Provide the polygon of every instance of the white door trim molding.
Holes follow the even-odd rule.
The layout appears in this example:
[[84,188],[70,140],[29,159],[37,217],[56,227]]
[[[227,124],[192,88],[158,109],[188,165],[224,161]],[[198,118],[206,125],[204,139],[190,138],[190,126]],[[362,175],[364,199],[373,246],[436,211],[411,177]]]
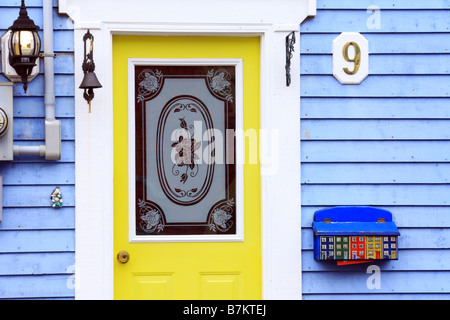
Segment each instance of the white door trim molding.
[[[261,36],[261,127],[260,156],[261,161],[262,267],[263,299],[301,299],[301,293],[300,139],[300,85],[298,76],[292,77],[292,84],[287,88],[285,77],[285,37],[292,31],[298,32],[300,23],[308,16],[315,14],[315,0],[260,0],[257,7],[252,0],[233,0],[220,2],[208,0],[181,1],[177,0],[156,1],[150,0],[129,0],[125,6],[121,0],[59,0],[59,12],[68,14],[75,22],[74,42],[75,58],[75,107],[76,144],[75,157],[76,237],[75,242],[76,272],[75,299],[113,299],[114,254],[113,237],[113,143],[112,40],[114,34],[145,35],[164,35]],[[96,73],[103,85],[103,89],[96,90],[91,114],[77,84],[81,83],[83,76],[81,67],[84,51],[83,37],[88,27],[95,38],[94,45]],[[296,53],[291,62],[291,75],[300,75],[299,46],[298,40],[294,47]],[[174,17],[172,7],[185,6],[181,14]],[[215,14],[209,14],[211,4],[223,6],[214,10]],[[192,8],[207,8],[195,12]],[[138,12],[148,12],[147,16]]]

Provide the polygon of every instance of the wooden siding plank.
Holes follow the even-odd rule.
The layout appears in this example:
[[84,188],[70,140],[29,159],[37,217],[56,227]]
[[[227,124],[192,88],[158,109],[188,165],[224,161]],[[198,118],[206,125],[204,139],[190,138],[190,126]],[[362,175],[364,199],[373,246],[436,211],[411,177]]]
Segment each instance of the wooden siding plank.
[[70,275],[43,275],[41,276],[31,275],[29,276],[0,277],[0,299],[11,299],[15,298],[19,299],[26,298],[34,298],[38,299],[43,298],[70,297],[74,297],[74,290],[69,285],[71,280],[69,279]]
[[71,252],[75,250],[74,230],[34,230],[32,231],[0,231],[0,253],[31,252]]
[[[446,54],[450,53],[450,33],[407,33],[403,34],[391,33],[362,33],[369,42],[369,50],[371,55],[376,54]],[[332,54],[332,42],[341,32],[331,34],[313,33],[309,34],[305,33],[300,36],[300,50],[301,54]]]
[[360,0],[356,2],[352,0],[317,0],[317,9],[327,8],[328,9],[367,9],[371,5],[375,4],[382,9],[425,9],[423,10],[432,9],[450,9],[450,2],[447,0],[430,0],[426,1],[420,0],[412,0],[408,1],[396,0],[376,2],[372,0]]
[[[45,118],[32,118],[28,117],[26,118],[18,118],[14,119],[14,140],[41,140],[45,139]],[[74,118],[64,118],[59,120],[61,121],[61,140],[75,140]]]
[[[50,207],[34,208],[4,208],[3,213],[3,221],[0,225],[0,230],[50,230],[55,229],[59,230],[64,229],[75,229],[75,211],[74,207],[66,206],[57,209]],[[65,199],[65,195],[63,193],[63,199]]]
[[74,171],[75,165],[72,163],[56,163],[52,162],[32,163],[22,163],[0,162],[0,170],[3,174],[3,185],[42,185],[49,184],[49,177],[51,177],[51,184],[66,185],[75,184],[75,175]]
[[374,292],[370,294],[313,294],[303,293],[302,298],[304,300],[375,300],[379,301],[388,300],[405,300],[409,301],[414,300],[450,300],[450,294],[442,293],[399,293],[393,292],[384,294]]
[[[6,7],[2,5],[0,11],[0,30],[5,30],[9,28],[17,18],[19,14],[20,6],[20,2],[18,6]],[[66,17],[57,13],[56,7],[53,11],[53,24],[54,30],[73,30],[73,22]],[[43,11],[42,7],[30,6],[27,0],[26,4],[29,17],[42,29],[43,25]]]
[[[57,53],[57,54],[54,60],[54,66],[55,74],[69,74],[73,75],[75,66],[74,59],[74,54],[72,53]],[[41,68],[42,71],[45,68]]]
[[345,120],[341,119],[339,120],[302,120],[302,125],[301,139],[304,140],[450,140],[450,120]]
[[381,284],[381,289],[369,289],[366,284],[368,279],[371,275],[364,272],[330,272],[325,275],[322,273],[312,272],[304,273],[302,286],[305,293],[317,293],[321,294],[338,293],[348,293],[352,294],[369,293],[450,293],[450,282],[442,280],[450,278],[450,272],[446,271],[424,272],[412,272],[381,272],[380,278]]
[[[14,97],[14,117],[35,117],[33,118],[41,117],[45,117],[45,112],[44,97],[28,97],[25,96],[21,97]],[[56,97],[55,102],[55,116],[58,118],[74,118],[74,114],[75,104],[73,96],[69,96],[67,97]]]
[[[71,53],[57,53],[55,58],[54,59],[54,68],[55,74],[69,74],[73,75],[74,71],[74,55]],[[39,59],[40,65],[40,74],[44,74],[44,59]]]
[[[385,206],[378,206],[391,212],[392,212],[394,222],[396,223],[397,227],[406,228],[434,228],[432,227],[450,228],[450,221],[449,208],[444,206],[391,206],[393,207]],[[326,208],[322,206],[304,206],[301,208],[302,218],[302,228],[310,228],[314,219],[314,213],[318,210]]]
[[0,254],[0,276],[13,275],[38,275],[61,274],[65,273],[70,274],[73,268],[68,268],[75,264],[74,252],[58,252],[56,253],[22,253]]
[[341,206],[352,205],[391,206],[395,205],[404,206],[450,206],[450,185],[302,185],[302,205],[319,206]]
[[[55,30],[54,33],[54,50],[56,53],[61,52],[69,52],[73,53],[74,51],[74,34],[72,30]],[[79,40],[82,41],[82,39]]]
[[446,162],[450,161],[450,141],[312,141],[306,140],[302,142],[302,162],[405,162]]
[[316,272],[334,272],[357,271],[365,271],[369,265],[374,264],[380,266],[381,272],[386,271],[446,271],[450,270],[450,250],[429,250],[423,249],[403,250],[399,249],[399,260],[383,261],[375,261],[365,264],[342,266],[337,266],[335,262],[328,262],[318,261],[314,259],[314,252],[311,250],[304,250],[302,253],[302,263],[303,271],[307,272],[311,271]]
[[303,119],[450,119],[450,98],[349,98],[344,97],[338,98],[315,98],[301,97],[301,115]]
[[301,168],[303,173],[301,179],[302,184],[450,184],[450,163],[414,163],[410,164],[398,163],[386,163],[382,164],[378,163],[331,163],[333,164],[326,163],[322,164],[314,163],[304,163]]
[[[426,75],[430,75],[450,74],[450,55],[446,54],[425,55],[423,54],[380,54],[369,56],[369,75],[417,75],[421,74]],[[301,60],[301,75],[333,75],[333,70],[332,55],[321,54],[315,55],[302,55]]]
[[[366,7],[362,10],[320,10],[314,18],[306,21],[301,28],[301,33],[326,33],[345,32],[386,33],[390,32],[394,33],[409,32],[425,32],[429,33],[436,32],[447,32],[450,27],[450,15],[448,10],[384,10],[379,12],[380,20],[379,29],[372,27],[367,21],[373,15],[373,11],[367,12]],[[335,19],[338,15],[339,19]]]
[[[3,207],[51,207],[51,201],[50,197],[56,185],[27,185],[25,186],[5,186],[3,190]],[[67,185],[65,186],[61,186],[61,191],[63,195],[64,206],[75,206],[74,185]]]
[[[401,259],[400,253],[407,249],[433,249],[445,250],[450,249],[450,228],[398,228],[401,234],[398,239],[398,248],[402,250],[399,254],[399,258]],[[302,228],[302,250],[313,250],[313,233],[312,228]]]
[[[0,0],[0,7],[15,7],[19,8],[21,4],[21,0]],[[27,8],[32,7],[42,7],[43,5],[43,0],[27,0],[26,3]],[[57,0],[53,0],[53,7],[57,7],[58,3]]]
[[334,76],[321,76],[311,75],[309,76],[301,76],[301,95],[305,97],[450,97],[450,93],[448,89],[450,85],[450,77],[443,75],[418,76],[418,75],[405,76],[393,75],[388,76],[370,75],[358,86],[352,85],[342,85]]
[[[43,75],[38,75],[29,85],[27,93],[24,92],[23,87],[21,83],[14,84],[13,91],[15,96],[44,96],[45,91],[44,84],[45,80]],[[75,87],[73,75],[55,75],[55,83],[57,84],[55,87],[55,92],[56,96],[73,96]]]

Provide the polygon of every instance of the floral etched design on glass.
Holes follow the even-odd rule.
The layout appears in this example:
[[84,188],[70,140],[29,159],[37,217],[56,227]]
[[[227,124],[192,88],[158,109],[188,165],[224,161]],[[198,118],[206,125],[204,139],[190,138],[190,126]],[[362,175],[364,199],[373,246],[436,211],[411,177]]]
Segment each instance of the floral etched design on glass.
[[163,78],[163,74],[158,70],[154,71],[150,69],[144,69],[138,77],[139,80],[137,101],[140,102],[151,97],[156,94],[161,85]]
[[233,221],[232,221],[234,210],[234,199],[232,199],[221,202],[213,208],[209,221],[209,227],[211,231],[215,232],[219,231],[224,232],[228,231],[233,225]]
[[189,176],[194,177],[198,174],[198,166],[197,162],[200,160],[198,156],[195,152],[201,148],[201,142],[197,142],[188,131],[186,122],[184,118],[179,118],[180,122],[180,127],[188,134],[180,134],[177,142],[174,143],[170,146],[174,147],[176,152],[175,157],[175,164],[172,171],[175,175],[175,173],[179,174],[179,170],[173,171],[177,167],[181,168],[185,167],[185,172],[181,176],[180,182],[184,184],[187,180]]
[[138,201],[140,220],[140,227],[144,232],[149,233],[160,232],[164,229],[164,225],[162,216],[159,208],[152,204],[141,200]]
[[216,71],[212,68],[207,74],[208,82],[209,80],[209,85],[213,92],[217,93],[228,101],[233,102],[233,97],[231,83],[231,75],[227,71],[221,70]]

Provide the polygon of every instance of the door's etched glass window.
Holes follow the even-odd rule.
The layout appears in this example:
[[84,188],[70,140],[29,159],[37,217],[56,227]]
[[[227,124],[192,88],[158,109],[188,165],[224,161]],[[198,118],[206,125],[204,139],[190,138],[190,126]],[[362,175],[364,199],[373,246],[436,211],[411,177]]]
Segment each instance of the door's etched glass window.
[[236,110],[235,66],[169,66],[135,65],[135,106],[136,200],[136,235],[190,235],[213,234],[236,234],[236,187],[235,150]]

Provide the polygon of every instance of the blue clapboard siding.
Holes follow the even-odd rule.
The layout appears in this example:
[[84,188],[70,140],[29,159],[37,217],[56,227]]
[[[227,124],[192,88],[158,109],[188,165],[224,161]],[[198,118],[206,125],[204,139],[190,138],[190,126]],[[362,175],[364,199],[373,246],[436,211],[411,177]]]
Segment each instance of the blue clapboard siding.
[[[22,0],[0,0],[0,7],[20,7],[21,1]],[[43,1],[44,0],[27,0],[26,2],[27,8],[38,7],[42,7]],[[56,7],[57,5],[57,1],[59,0],[53,0],[53,7]]]
[[[450,291],[450,50],[450,0],[410,1],[391,0],[387,1],[317,0],[317,16],[302,24],[300,43],[301,67],[301,83],[302,235],[303,299],[391,299],[395,300],[424,299],[450,299]],[[370,205],[390,210],[401,233],[399,240],[399,261],[375,262],[381,269],[381,289],[369,289],[366,283],[370,275],[365,272],[370,264],[343,266],[315,261],[313,257],[313,232],[311,226],[315,211],[328,207],[346,205]],[[332,75],[332,42],[342,31],[361,32],[369,40],[370,61],[369,77],[359,85],[341,85]],[[366,9],[374,3],[380,8],[381,22],[380,29],[368,29],[366,20],[372,15]]]
[[[381,264],[386,271],[447,271],[450,260],[450,250],[440,250],[436,252],[430,250],[414,249],[400,251],[401,259],[393,261],[385,262]],[[324,272],[331,272],[335,271],[335,267],[333,263],[322,263],[313,259],[313,251],[304,251],[302,255],[304,269],[309,271]],[[367,265],[363,264],[362,265],[350,266],[341,266],[338,270],[345,271],[356,271],[356,270],[365,272],[367,268]]]
[[338,185],[331,184],[327,185],[303,185],[302,190],[303,204],[316,206],[329,205],[335,206],[358,205],[370,205],[381,206],[388,205],[392,206],[399,205],[406,206],[410,205],[425,206],[445,206],[450,205],[449,189],[449,185],[386,185],[376,185],[342,184]]
[[360,85],[356,86],[347,85],[343,87],[332,75],[328,76],[305,75],[301,77],[302,81],[301,94],[305,97],[450,97],[450,93],[448,87],[435,84],[443,84],[449,77],[445,75],[426,75],[422,76],[414,75],[394,75],[390,76],[372,75],[364,80]]
[[70,253],[62,253],[58,252],[56,253],[42,253],[12,254],[4,254],[0,255],[0,276],[8,275],[41,274],[63,274],[70,270],[69,266],[73,263],[73,255]]
[[363,167],[358,163],[304,163],[303,168],[302,183],[305,184],[399,184],[445,184],[450,183],[450,163],[412,163],[406,166],[402,163],[365,163]]
[[[414,293],[418,295],[425,294],[429,294],[444,293],[446,298],[450,289],[450,282],[444,282],[441,280],[450,277],[450,272],[446,271],[424,272],[416,272],[412,271],[404,272],[390,272],[384,271],[381,277],[381,289],[376,289],[378,293],[386,294],[388,293],[392,295],[392,292],[407,293],[410,291],[412,282],[414,286]],[[373,290],[367,288],[366,283],[369,275],[362,272],[329,272],[325,273],[319,272],[309,272],[304,274],[304,280],[303,287],[304,293],[325,294],[338,294],[342,293],[361,294],[365,294],[372,293]]]
[[325,120],[303,120],[303,128],[302,139],[313,140],[450,140],[450,119],[446,120],[389,120],[385,119],[381,120],[370,120],[366,119],[362,120],[330,119]]
[[[396,55],[380,54],[370,56],[369,73],[373,75],[397,75],[430,74],[431,69],[434,75],[450,74],[450,54],[444,54],[427,55],[423,54],[402,54]],[[304,55],[302,59],[302,66],[301,73],[304,75],[328,75],[332,69],[332,54],[317,54],[315,55]]]
[[17,299],[38,299],[49,298],[54,299],[67,297],[73,295],[73,289],[70,289],[70,282],[69,275],[63,274],[56,274],[54,275],[33,275],[0,277],[1,284],[0,289],[0,296],[5,297],[13,297]]
[[329,33],[349,31],[362,30],[367,33],[393,32],[397,33],[406,32],[410,33],[415,32],[425,33],[430,32],[444,32],[448,31],[450,24],[448,17],[448,10],[384,10],[381,14],[381,18],[380,29],[371,29],[367,28],[367,19],[370,14],[365,11],[355,10],[326,10],[322,9],[318,15],[302,28],[302,32],[307,33],[311,32],[318,33]]
[[420,0],[410,0],[406,2],[401,0],[390,0],[378,1],[374,2],[373,0],[360,0],[356,2],[352,0],[331,0],[323,1],[319,0],[317,3],[317,9],[348,9],[352,10],[357,9],[361,9],[366,10],[370,6],[375,4],[382,9],[387,9],[391,10],[400,9],[421,9],[425,10],[434,9],[450,9],[450,2],[447,0],[430,0],[426,1]]
[[[44,103],[44,97],[15,97],[14,104],[14,117],[18,118],[23,117],[38,117],[45,118],[45,110],[41,107]],[[72,96],[64,97],[58,96],[60,97],[56,97],[55,106],[55,114],[57,118],[74,118],[74,100]]]
[[[42,118],[32,118],[30,117],[24,118],[20,117],[22,118],[17,118],[14,122],[14,139],[19,140],[41,140],[45,139],[45,124]],[[64,118],[60,119],[61,123],[61,136],[62,140],[74,140],[74,131],[73,133],[74,122],[73,118]]]
[[[15,158],[13,162],[0,162],[0,172],[3,176],[4,187],[3,194],[3,221],[0,225],[0,299],[74,299],[73,280],[75,265],[75,203],[74,188],[75,184],[74,161],[75,157],[74,108],[74,83],[73,24],[67,17],[59,15],[54,0],[54,34],[55,66],[56,118],[61,121],[62,147],[62,158],[58,161],[47,161],[41,157],[20,156]],[[36,146],[45,144],[44,123],[45,119],[44,96],[44,65],[41,58],[41,72],[30,84],[28,92],[24,93],[21,84],[14,84],[14,141],[15,145]],[[20,0],[0,0],[0,33],[4,32],[18,16]],[[27,0],[28,14],[42,28],[42,0]],[[60,187],[65,205],[60,209],[51,208],[50,196],[56,186]],[[2,74],[0,81],[8,81]],[[40,31],[42,41],[44,34]]]
[[301,102],[302,119],[339,119],[343,118],[348,119],[448,119],[450,116],[450,111],[447,98],[413,98],[409,97],[395,98],[360,98],[356,97],[328,98],[312,98],[302,97]]
[[448,162],[450,159],[450,141],[353,141],[348,140],[342,141],[316,141],[306,140],[302,142],[302,161],[307,162],[399,162],[403,163],[408,162],[429,162],[433,163],[440,162]]
[[[44,207],[35,207],[32,211],[25,207],[8,207],[4,208],[4,214],[8,215],[9,218],[3,222],[2,230],[33,230],[42,229],[49,230],[56,229],[54,230],[74,229],[74,215],[73,208],[69,206],[65,206],[58,210],[46,206]],[[60,184],[60,186],[64,186]]]
[[[367,30],[359,30],[369,42],[369,50],[371,54],[385,54],[390,53],[395,55],[400,54],[441,54],[450,52],[450,35],[448,32],[436,33],[382,33],[363,33]],[[300,44],[300,50],[301,54],[332,54],[332,42],[340,33],[327,34],[325,33],[306,33],[301,35]],[[369,16],[365,11],[360,11],[360,14]],[[305,22],[303,26],[308,24]]]

